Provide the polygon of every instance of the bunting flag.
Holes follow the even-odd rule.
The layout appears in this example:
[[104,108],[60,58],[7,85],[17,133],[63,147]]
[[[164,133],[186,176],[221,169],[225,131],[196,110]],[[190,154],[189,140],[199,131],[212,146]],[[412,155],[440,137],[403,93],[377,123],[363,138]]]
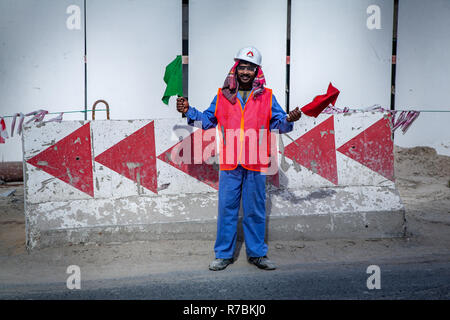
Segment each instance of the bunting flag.
[[61,112],[59,115],[51,119],[44,121],[44,123],[52,122],[56,122],[61,123],[62,119],[63,121],[63,116],[64,112]]
[[14,133],[15,125],[16,121],[16,117],[20,116],[19,125],[17,131],[18,134],[20,135],[22,128],[25,115],[24,114],[20,112],[13,115],[13,119],[11,125],[11,137],[13,137]]
[[164,81],[167,85],[166,89],[162,98],[163,103],[168,104],[170,97],[176,95],[183,96],[183,90],[182,67],[182,58],[179,54],[170,64],[166,66],[164,77]]
[[339,90],[334,87],[330,81],[330,83],[326,94],[322,95],[316,96],[311,103],[308,104],[301,108],[301,111],[308,116],[316,117],[326,108],[327,108],[330,104],[334,106],[340,92]]
[[6,126],[5,122],[3,118],[1,118],[0,123],[0,143],[4,144],[6,138],[9,138],[8,135],[6,128]]
[[40,109],[29,113],[25,115],[25,117],[29,116],[33,116],[34,117],[30,119],[25,123],[27,124],[33,121],[38,122],[43,120],[46,114],[48,114],[48,111]]
[[413,122],[417,119],[420,114],[420,112],[414,111],[402,111],[396,121],[395,119],[396,113],[395,111],[390,113],[394,116],[392,116],[392,121],[393,127],[392,131],[394,132],[397,128],[401,128],[403,132],[404,135],[408,129]]

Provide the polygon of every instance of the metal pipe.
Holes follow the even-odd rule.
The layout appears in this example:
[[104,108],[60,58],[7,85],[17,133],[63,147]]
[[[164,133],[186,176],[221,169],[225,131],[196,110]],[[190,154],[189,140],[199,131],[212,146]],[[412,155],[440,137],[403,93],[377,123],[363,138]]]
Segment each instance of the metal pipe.
[[109,106],[107,102],[104,100],[97,100],[94,104],[92,108],[92,120],[95,120],[95,109],[97,104],[100,103],[104,103],[106,106],[107,120],[110,120],[109,110]]

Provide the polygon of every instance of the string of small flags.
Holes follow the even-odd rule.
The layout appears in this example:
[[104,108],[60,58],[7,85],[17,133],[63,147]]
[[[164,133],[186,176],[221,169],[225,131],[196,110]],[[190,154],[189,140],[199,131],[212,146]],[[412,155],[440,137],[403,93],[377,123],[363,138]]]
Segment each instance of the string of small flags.
[[378,105],[372,106],[363,110],[353,109],[349,109],[347,106],[342,109],[330,105],[322,112],[326,114],[347,113],[351,113],[369,111],[373,111],[388,112],[391,114],[391,118],[392,132],[395,132],[400,127],[404,135],[411,125],[420,115],[420,111],[410,110],[391,110],[385,109]]
[[[14,132],[16,128],[16,121],[18,117],[18,124],[16,134],[20,135],[22,131],[24,121],[26,117],[33,116],[24,123],[27,124],[33,121],[36,122],[48,123],[51,122],[56,122],[60,123],[63,119],[63,114],[72,113],[84,113],[93,111],[95,110],[85,110],[83,111],[77,110],[61,112],[48,112],[47,110],[39,109],[26,114],[24,114],[21,112],[16,113],[10,116],[0,116],[0,144],[4,144],[6,142],[5,139],[9,138],[6,124],[4,118],[12,118],[11,127],[11,137],[14,137]],[[55,117],[44,121],[45,116],[52,114],[59,114]],[[108,109],[99,109],[96,111],[108,111]]]
[[[21,113],[23,112],[16,113],[12,115],[11,132],[11,136],[13,138],[16,125],[16,119],[19,118],[19,120],[16,133],[19,135],[22,133],[23,123],[26,117],[32,116],[33,117],[24,123],[27,124],[33,121],[36,122],[48,123],[49,122],[56,122],[60,123],[63,119],[64,112],[60,112],[59,115],[51,119],[44,121],[45,116],[50,113],[47,110],[39,109],[26,114]],[[4,118],[2,117],[0,120],[0,143],[5,143],[5,139],[9,138],[8,132]]]

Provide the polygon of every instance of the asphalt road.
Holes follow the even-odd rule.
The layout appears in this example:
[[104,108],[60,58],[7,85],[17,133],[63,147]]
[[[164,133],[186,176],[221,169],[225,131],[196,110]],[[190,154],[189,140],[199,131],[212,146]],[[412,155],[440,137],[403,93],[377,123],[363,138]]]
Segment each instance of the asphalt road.
[[64,299],[81,299],[85,300],[108,299],[154,299],[213,300],[217,299],[230,300],[243,300],[328,299],[439,299],[449,300],[450,296],[450,261],[445,259],[438,261],[383,263],[378,265],[380,269],[380,289],[367,289],[367,279],[372,275],[365,272],[369,264],[358,263],[344,264],[340,263],[302,264],[285,265],[274,271],[264,271],[252,266],[242,266],[230,265],[225,271],[213,272],[206,269],[192,272],[163,273],[140,277],[105,280],[81,281],[81,289],[68,290],[65,283],[45,283],[34,285],[0,285],[0,299]]

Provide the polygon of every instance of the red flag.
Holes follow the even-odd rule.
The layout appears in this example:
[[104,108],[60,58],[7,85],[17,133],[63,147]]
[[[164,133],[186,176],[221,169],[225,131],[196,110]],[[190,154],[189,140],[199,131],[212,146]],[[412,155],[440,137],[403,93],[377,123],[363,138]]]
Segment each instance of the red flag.
[[5,119],[1,118],[0,123],[0,143],[5,143],[5,138],[8,138],[8,134],[6,129],[6,125],[4,120]]
[[301,108],[301,111],[305,114],[312,117],[316,117],[330,104],[334,105],[340,92],[339,90],[332,86],[331,81],[326,94],[322,95],[316,96],[311,103],[308,104]]

